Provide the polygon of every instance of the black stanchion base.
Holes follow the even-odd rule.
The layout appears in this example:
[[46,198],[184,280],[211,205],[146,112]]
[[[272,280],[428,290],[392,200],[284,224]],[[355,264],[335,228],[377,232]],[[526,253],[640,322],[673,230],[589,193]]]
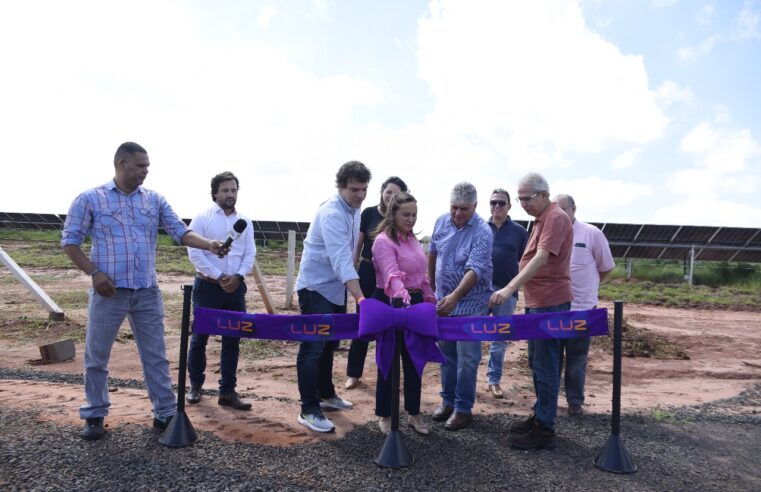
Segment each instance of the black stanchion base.
[[637,471],[637,466],[633,462],[623,443],[620,435],[611,434],[604,448],[598,455],[594,462],[595,466],[605,471],[623,474],[630,474]]
[[388,468],[402,468],[410,466],[413,460],[406,446],[401,438],[400,432],[391,430],[386,439],[383,447],[375,461],[378,466]]
[[185,447],[193,444],[199,439],[189,419],[184,411],[179,411],[174,417],[164,432],[159,440],[160,444],[170,447]]

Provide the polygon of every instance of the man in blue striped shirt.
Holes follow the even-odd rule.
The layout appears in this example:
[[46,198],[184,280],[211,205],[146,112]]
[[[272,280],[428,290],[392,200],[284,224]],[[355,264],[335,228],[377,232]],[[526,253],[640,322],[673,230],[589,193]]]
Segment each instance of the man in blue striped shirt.
[[[110,406],[107,381],[109,356],[118,331],[125,318],[129,319],[144,371],[145,382],[153,407],[155,429],[164,430],[176,412],[176,400],[172,389],[164,340],[163,303],[157,282],[155,252],[159,225],[177,242],[187,246],[208,250],[216,254],[227,254],[222,241],[210,240],[191,231],[173,211],[162,195],[141,186],[147,175],[150,163],[146,150],[136,143],[127,142],[119,146],[114,156],[115,176],[110,182],[82,193],[73,201],[65,222],[61,246],[77,267],[92,277],[92,287],[89,291],[88,312],[84,367],[86,404],[80,407],[80,417],[87,422],[79,435],[86,440],[97,440],[105,434],[103,422]],[[80,247],[87,236],[91,237],[92,245],[89,259]]]
[[[428,269],[430,280],[438,298],[437,311],[439,316],[483,316],[488,314],[488,302],[492,292],[492,233],[486,222],[475,213],[477,202],[477,191],[471,183],[461,182],[453,188],[450,200],[450,213],[440,216],[436,221],[429,246]],[[477,371],[481,356],[481,342],[443,342],[438,343],[448,362],[441,365],[442,403],[432,416],[434,421],[446,421],[444,429],[456,431],[469,426],[472,420],[472,408],[475,402]]]
[[[362,162],[350,161],[341,166],[336,176],[337,193],[327,201],[321,204],[304,240],[304,247],[296,286],[301,314],[323,314],[346,313],[347,289],[358,304],[364,299],[353,263],[352,253],[356,250],[360,224],[360,207],[366,196],[371,172]],[[324,415],[321,409],[336,410],[352,408],[352,404],[337,396],[332,380],[332,372],[334,352],[338,345],[337,341],[317,342],[301,342],[297,359],[297,370],[298,384],[301,400],[301,410],[297,421],[315,432],[332,432],[335,427]]]

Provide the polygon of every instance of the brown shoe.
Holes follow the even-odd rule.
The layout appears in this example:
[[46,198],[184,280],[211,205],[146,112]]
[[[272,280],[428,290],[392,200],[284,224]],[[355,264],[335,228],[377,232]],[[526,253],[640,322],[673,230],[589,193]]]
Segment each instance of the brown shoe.
[[489,391],[495,399],[502,399],[504,396],[503,390],[501,388],[499,384],[490,384],[488,388]]
[[445,430],[456,431],[463,429],[467,427],[471,424],[472,420],[472,413],[454,412],[447,421],[444,426]]
[[228,406],[234,409],[239,410],[245,410],[243,411],[251,410],[253,404],[241,401],[236,393],[232,393],[230,394],[220,395],[218,399],[218,404],[222,406]]
[[567,412],[569,416],[574,417],[579,417],[583,415],[583,409],[581,405],[577,404],[569,404],[568,407]]
[[445,421],[454,413],[454,408],[445,404],[441,404],[434,412],[431,417],[433,421]]
[[408,418],[408,426],[412,429],[419,434],[423,435],[427,435],[431,432],[428,427],[424,422],[421,416],[419,415],[410,415]]

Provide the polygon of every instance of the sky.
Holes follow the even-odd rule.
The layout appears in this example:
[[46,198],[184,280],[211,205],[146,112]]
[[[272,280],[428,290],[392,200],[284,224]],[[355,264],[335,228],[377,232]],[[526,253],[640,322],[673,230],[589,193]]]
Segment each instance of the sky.
[[[256,220],[311,221],[319,204],[335,193],[335,173],[343,162],[360,159],[374,173],[364,207],[378,202],[381,182],[393,174],[404,179],[419,202],[418,230],[429,234],[438,215],[448,212],[450,189],[461,180],[473,183],[479,191],[478,213],[488,218],[490,190],[500,186],[515,194],[520,178],[532,170],[544,174],[552,194],[573,194],[580,221],[761,227],[761,0],[685,1],[681,0],[549,1],[292,0],[266,1],[6,1],[0,2],[0,132],[4,154],[0,212],[66,213],[76,194],[113,178],[113,153],[123,141],[135,141],[147,148],[152,165],[144,185],[163,194],[180,217],[192,218],[210,205],[210,177],[228,169],[240,178],[238,210]],[[515,201],[510,212],[512,219],[529,218]]]

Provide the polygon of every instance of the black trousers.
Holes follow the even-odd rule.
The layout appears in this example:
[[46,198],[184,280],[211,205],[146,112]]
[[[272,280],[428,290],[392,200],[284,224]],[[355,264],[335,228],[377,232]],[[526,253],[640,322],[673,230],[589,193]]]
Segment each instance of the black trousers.
[[[360,339],[353,339],[350,346],[347,363],[347,377],[361,378],[363,374],[364,366],[368,348],[368,342]],[[373,263],[371,261],[361,260],[358,270],[360,287],[364,296],[368,298],[372,297],[376,287],[376,277]],[[358,305],[357,312],[361,309]]]
[[[404,407],[409,415],[418,415],[420,411],[422,381],[417,372],[408,351],[403,337],[396,342],[401,344],[401,358],[404,377]],[[376,385],[376,415],[380,417],[390,417],[392,405],[392,373],[389,374],[389,378],[385,379],[379,370]],[[392,304],[389,299],[382,290],[376,289],[372,297],[388,304]],[[411,304],[417,304],[423,302],[422,292],[411,293]],[[398,299],[394,299],[393,307],[400,307],[402,302]]]

